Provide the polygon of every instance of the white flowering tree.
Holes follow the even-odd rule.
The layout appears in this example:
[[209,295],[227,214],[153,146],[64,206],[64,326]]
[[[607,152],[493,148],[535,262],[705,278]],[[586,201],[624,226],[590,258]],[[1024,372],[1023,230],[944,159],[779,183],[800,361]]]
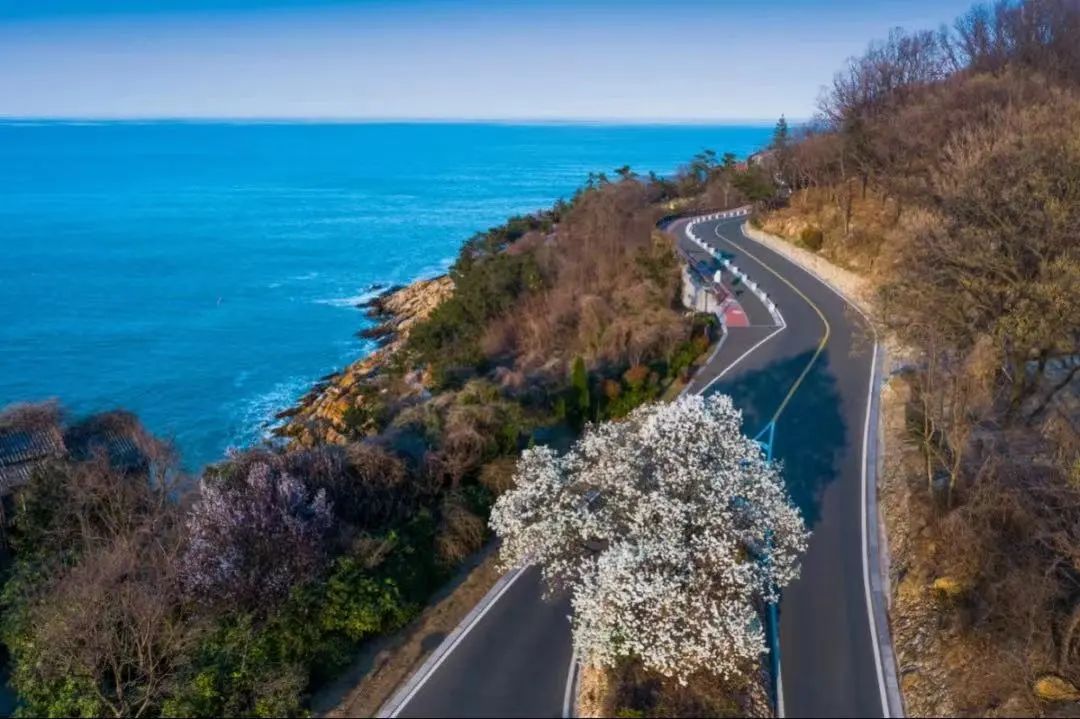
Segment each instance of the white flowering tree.
[[545,446],[525,451],[518,463],[515,488],[503,494],[495,504],[490,523],[502,540],[501,557],[506,566],[535,561],[551,585],[568,588],[572,595],[574,642],[586,663],[612,667],[619,657],[637,656],[645,666],[679,680],[703,669],[726,678],[737,677],[767,650],[759,610],[798,574],[798,557],[805,548],[807,533],[797,509],[791,504],[776,465],[768,463],[758,445],[741,433],[741,414],[726,396],[685,396],[673,403],[642,406],[622,421],[592,426],[568,453],[561,456]]

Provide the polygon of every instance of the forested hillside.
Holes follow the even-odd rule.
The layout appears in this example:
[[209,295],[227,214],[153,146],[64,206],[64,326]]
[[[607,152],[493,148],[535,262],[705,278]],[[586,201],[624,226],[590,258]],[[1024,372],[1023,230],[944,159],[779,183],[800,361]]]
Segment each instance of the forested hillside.
[[1032,0],[979,6],[938,32],[894,32],[840,71],[821,99],[819,115],[811,126],[774,144],[767,161],[793,193],[784,207],[759,214],[756,224],[869,277],[876,289],[879,322],[902,345],[901,360],[906,362],[907,440],[921,459],[911,475],[907,514],[890,520],[908,526],[892,571],[900,602],[896,612],[924,601],[933,605],[933,620],[898,640],[909,711],[934,713],[1040,713],[1056,706],[1046,700],[1079,696],[1080,670],[1076,631],[1080,623],[1080,418],[1077,399],[1080,362],[1080,4],[1072,0]]
[[[569,448],[587,423],[626,417],[646,402],[675,395],[716,335],[714,321],[679,307],[679,257],[657,223],[665,215],[757,203],[752,223],[867,277],[874,290],[875,320],[890,343],[896,372],[887,392],[902,403],[901,440],[886,447],[902,492],[887,520],[896,543],[891,574],[900,678],[911,714],[1067,714],[1080,696],[1080,163],[1080,0],[1029,0],[978,6],[941,31],[893,32],[838,72],[811,124],[778,128],[772,147],[747,164],[704,150],[673,178],[639,177],[627,167],[591,178],[573,197],[470,238],[440,286],[447,296],[363,370],[331,378],[334,413],[294,415],[287,443],[239,450],[194,478],[183,476],[174,452],[123,412],[73,420],[54,405],[13,407],[0,415],[0,446],[40,452],[6,506],[2,638],[25,715],[301,715],[313,690],[337,674],[362,643],[408,624],[463,562],[491,539],[487,522],[493,503],[511,487],[516,459],[530,444]],[[743,712],[709,672],[684,685],[626,661],[619,704],[634,714]],[[645,434],[641,453],[664,448]]]
[[361,376],[348,376],[340,388],[341,416],[309,420],[334,427],[305,427],[304,442],[239,450],[194,478],[184,476],[169,445],[148,435],[134,417],[120,412],[74,421],[54,405],[13,407],[0,414],[0,447],[43,447],[26,483],[12,496],[5,531],[12,559],[4,571],[2,635],[23,714],[38,716],[278,716],[303,714],[311,692],[339,672],[365,640],[397,630],[414,618],[463,561],[488,541],[487,516],[494,498],[508,487],[518,452],[532,442],[566,445],[589,422],[625,415],[638,405],[682,387],[692,364],[714,339],[713,322],[680,308],[680,266],[670,237],[656,230],[656,221],[675,207],[693,209],[707,190],[721,188],[731,206],[748,199],[738,187],[768,185],[759,172],[719,166],[707,152],[673,180],[639,177],[622,167],[615,181],[597,174],[571,199],[534,215],[517,217],[466,242],[450,272],[454,292]]

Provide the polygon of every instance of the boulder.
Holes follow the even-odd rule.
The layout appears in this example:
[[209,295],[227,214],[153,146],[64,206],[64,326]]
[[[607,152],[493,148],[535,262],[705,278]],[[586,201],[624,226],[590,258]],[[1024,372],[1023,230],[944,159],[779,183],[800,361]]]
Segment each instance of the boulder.
[[1050,702],[1074,702],[1080,700],[1080,688],[1060,676],[1052,674],[1047,674],[1036,680],[1033,687],[1033,693],[1039,700]]
[[937,578],[932,584],[931,588],[934,594],[940,599],[954,601],[960,598],[966,593],[968,586],[959,580],[946,576]]

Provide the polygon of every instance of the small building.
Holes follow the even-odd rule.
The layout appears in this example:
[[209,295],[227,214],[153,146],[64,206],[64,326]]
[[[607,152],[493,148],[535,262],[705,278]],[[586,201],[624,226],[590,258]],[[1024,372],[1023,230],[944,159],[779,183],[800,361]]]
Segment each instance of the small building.
[[34,468],[46,460],[62,456],[67,452],[62,434],[56,425],[48,425],[40,427],[10,427],[0,428],[0,496],[7,496],[15,489],[27,483]]
[[65,444],[70,458],[77,462],[84,462],[100,456],[104,458],[112,468],[126,472],[141,471],[147,467],[148,458],[141,443],[141,431],[134,417],[122,412],[114,412],[97,416],[72,427],[65,433]]
[[774,161],[775,151],[770,149],[766,149],[755,152],[748,156],[746,163],[748,167],[751,166],[760,166]]
[[0,554],[6,562],[8,516],[12,507],[13,491],[28,483],[35,468],[49,459],[63,456],[66,451],[62,434],[56,424],[0,426]]

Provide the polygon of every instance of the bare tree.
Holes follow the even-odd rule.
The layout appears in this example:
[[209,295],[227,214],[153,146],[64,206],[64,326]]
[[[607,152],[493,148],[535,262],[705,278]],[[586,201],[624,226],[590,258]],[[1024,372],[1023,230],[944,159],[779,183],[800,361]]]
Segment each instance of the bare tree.
[[45,680],[58,681],[80,680],[91,689],[105,711],[112,716],[144,716],[156,712],[170,692],[175,675],[198,634],[182,611],[175,573],[177,546],[176,533],[166,537],[154,536],[142,530],[133,536],[119,538],[92,553],[56,583],[49,595],[34,608],[32,622],[38,629],[34,640],[39,649],[35,668]]

